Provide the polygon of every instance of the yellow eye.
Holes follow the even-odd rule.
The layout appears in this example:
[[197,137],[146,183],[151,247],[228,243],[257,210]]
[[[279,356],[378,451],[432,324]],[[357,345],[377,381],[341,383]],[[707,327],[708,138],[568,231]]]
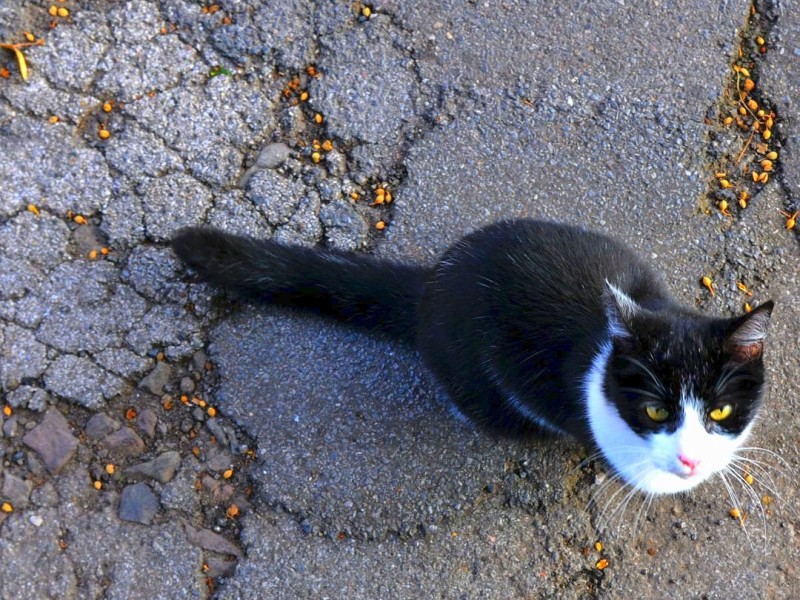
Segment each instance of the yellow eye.
[[709,412],[709,417],[714,421],[718,422],[723,420],[730,416],[733,412],[733,408],[730,404],[726,404]]
[[653,405],[646,406],[646,413],[651,420],[659,423],[665,421],[669,416],[669,411],[665,408],[661,406]]

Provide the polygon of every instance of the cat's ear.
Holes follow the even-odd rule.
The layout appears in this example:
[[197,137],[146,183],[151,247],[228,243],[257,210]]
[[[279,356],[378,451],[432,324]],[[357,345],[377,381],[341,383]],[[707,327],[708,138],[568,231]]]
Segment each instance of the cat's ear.
[[616,286],[606,280],[603,296],[603,300],[611,334],[614,337],[626,338],[631,336],[630,324],[641,308],[636,302]]
[[748,313],[733,320],[725,341],[725,349],[737,359],[742,360],[752,360],[760,358],[762,354],[772,311],[775,303],[771,300],[762,304]]

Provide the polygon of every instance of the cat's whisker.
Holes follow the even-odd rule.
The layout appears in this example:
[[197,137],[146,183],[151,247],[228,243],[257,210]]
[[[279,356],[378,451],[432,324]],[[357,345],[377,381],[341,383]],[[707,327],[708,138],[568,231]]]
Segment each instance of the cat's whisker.
[[[726,475],[729,472],[727,468],[719,472],[720,477],[727,491],[733,507],[741,512],[743,506],[739,500],[739,499],[732,487]],[[746,525],[746,520],[742,513],[739,517],[739,523],[741,528],[745,534],[751,549],[755,550],[751,536],[750,536],[749,531]]]
[[747,481],[744,475],[730,466],[729,466],[724,470],[733,476],[735,480],[739,481],[749,497],[750,497],[752,504],[757,505],[760,512],[763,526],[764,550],[766,553],[768,537],[767,532],[767,520],[764,508],[758,495],[752,487]]
[[[779,501],[782,508],[788,510],[794,518],[800,520],[800,513],[790,504],[785,502],[777,484],[769,472],[770,469],[775,470],[784,478],[789,478],[791,475],[773,465],[742,456],[735,456],[732,462],[744,471],[747,470],[758,484],[769,492],[771,496]],[[761,501],[763,505],[763,497]]]
[[734,457],[731,462],[733,464],[745,471],[749,472],[758,481],[760,485],[764,487],[774,495],[778,495],[777,486],[774,480],[766,467],[758,462],[742,457]]
[[789,471],[794,472],[795,470],[781,455],[774,451],[768,449],[752,446],[754,447],[741,447],[737,450],[740,452],[762,452],[767,454],[781,462],[783,466],[787,468]]

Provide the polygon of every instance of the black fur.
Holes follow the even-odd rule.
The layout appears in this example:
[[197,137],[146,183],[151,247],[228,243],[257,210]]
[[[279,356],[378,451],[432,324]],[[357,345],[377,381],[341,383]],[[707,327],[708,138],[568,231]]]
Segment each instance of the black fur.
[[[184,229],[172,243],[177,255],[207,281],[251,298],[305,307],[372,330],[381,330],[413,342],[462,412],[481,424],[507,432],[525,432],[532,429],[570,434],[591,444],[584,386],[588,370],[603,345],[613,344],[604,389],[626,421],[640,434],[675,426],[681,414],[675,409],[670,420],[657,424],[646,418],[644,407],[655,400],[673,410],[680,397],[680,386],[689,372],[697,391],[708,402],[736,402],[736,417],[725,424],[734,433],[750,421],[758,405],[763,379],[762,357],[744,347],[765,332],[772,303],[767,303],[749,315],[730,320],[705,317],[675,304],[666,289],[662,277],[623,245],[608,237],[566,225],[525,220],[499,223],[468,235],[445,253],[433,269],[379,261],[365,255],[287,246],[235,236],[211,229]],[[724,372],[737,371],[727,386],[717,386]]]

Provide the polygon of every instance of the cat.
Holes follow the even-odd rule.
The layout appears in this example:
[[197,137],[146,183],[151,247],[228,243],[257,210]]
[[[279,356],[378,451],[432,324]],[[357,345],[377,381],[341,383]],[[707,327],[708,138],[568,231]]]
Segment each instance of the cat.
[[211,228],[183,228],[171,242],[176,255],[206,281],[246,298],[308,309],[369,330],[385,332],[414,345],[463,415],[488,429],[518,435],[541,433],[572,437],[597,451],[625,483],[646,494],[671,494],[686,491],[728,468],[752,429],[765,392],[764,346],[774,302],[769,301],[736,318],[709,317],[679,305],[669,296],[663,277],[623,244],[607,236],[568,225],[528,220],[499,222],[465,236],[444,253],[435,266],[425,267],[382,261],[365,254],[294,246],[236,236]]

